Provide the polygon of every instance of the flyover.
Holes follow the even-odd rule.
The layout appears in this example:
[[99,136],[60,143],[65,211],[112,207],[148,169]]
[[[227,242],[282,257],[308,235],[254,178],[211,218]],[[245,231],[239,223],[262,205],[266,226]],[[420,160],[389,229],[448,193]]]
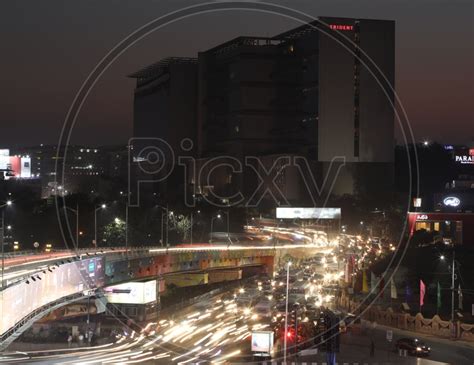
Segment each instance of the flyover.
[[160,278],[167,274],[200,271],[221,268],[251,267],[260,266],[271,276],[276,264],[287,257],[306,257],[327,248],[326,246],[302,244],[268,245],[227,245],[193,244],[168,248],[154,247],[104,249],[100,250],[64,251],[47,254],[34,254],[12,257],[5,259],[7,281],[2,281],[0,304],[1,321],[0,326],[0,349],[4,349],[32,324],[50,311],[61,306],[80,299],[103,287],[127,281],[138,280],[149,278]]

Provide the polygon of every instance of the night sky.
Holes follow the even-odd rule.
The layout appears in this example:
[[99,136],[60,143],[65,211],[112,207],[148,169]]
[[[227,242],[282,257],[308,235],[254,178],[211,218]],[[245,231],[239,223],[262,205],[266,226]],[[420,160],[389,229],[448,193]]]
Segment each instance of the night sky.
[[[138,27],[166,13],[198,2],[181,0],[163,1],[78,0],[74,1],[54,0],[2,1],[0,8],[1,65],[0,78],[0,147],[56,143],[66,112],[82,82],[100,59],[120,40]],[[474,137],[473,40],[473,0],[293,0],[272,2],[308,13],[313,16],[337,16],[390,19],[396,20],[396,88],[407,111],[417,139],[435,140],[447,143],[467,143]],[[196,56],[198,52],[240,35],[272,36],[300,24],[280,16],[244,11],[226,11],[187,18],[157,31],[125,53],[104,75],[87,100],[72,136],[72,144],[108,145],[126,142],[132,133],[132,107],[134,80],[127,78],[127,74],[167,56]]]

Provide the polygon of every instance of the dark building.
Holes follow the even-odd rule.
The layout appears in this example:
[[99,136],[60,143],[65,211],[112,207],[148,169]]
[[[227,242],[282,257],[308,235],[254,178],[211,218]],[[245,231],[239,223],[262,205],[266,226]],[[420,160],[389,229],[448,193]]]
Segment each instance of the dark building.
[[[334,158],[343,157],[346,161],[332,187],[333,194],[360,194],[391,189],[393,176],[394,113],[392,108],[393,94],[389,87],[394,85],[394,21],[338,18],[319,18],[324,24],[317,22],[299,27],[271,38],[253,37],[240,37],[200,53],[197,60],[197,77],[187,82],[171,71],[157,71],[145,81],[138,80],[135,99],[135,136],[167,136],[172,144],[188,127],[197,142],[195,156],[199,158],[198,171],[201,166],[213,175],[209,178],[190,177],[189,182],[195,185],[197,192],[218,191],[221,196],[241,192],[248,196],[259,182],[254,170],[270,168],[281,155],[306,157],[320,187]],[[298,169],[282,166],[275,181],[277,185],[294,204],[308,202],[308,195]],[[228,166],[214,170],[210,161],[219,156],[230,156],[245,165],[245,156],[257,156],[262,162],[262,166],[239,168]],[[181,91],[175,96],[168,91],[163,95],[155,91],[144,101],[140,91],[149,84],[157,87],[159,77],[165,77],[165,90],[172,89],[173,81]],[[185,127],[169,115],[176,103],[190,114]],[[374,75],[382,79],[382,86],[377,83]],[[176,67],[176,73],[185,72]],[[144,70],[155,69],[153,65]],[[188,94],[195,88],[195,94]]]
[[[164,59],[128,76],[137,80],[134,98],[134,139],[131,145],[133,159],[140,164],[132,164],[134,179],[145,181],[155,179],[170,170],[175,162],[175,157],[179,155],[193,154],[194,147],[189,151],[183,151],[181,142],[185,139],[190,139],[194,144],[197,138],[196,106],[197,94],[197,59],[173,57]],[[177,193],[176,184],[182,186],[184,180],[180,167],[175,167],[172,175],[166,181],[176,188],[168,191],[169,184],[161,184],[157,186],[143,185],[139,187],[141,192],[152,189],[159,190],[161,194],[172,193]],[[165,165],[162,169],[154,165],[160,166],[163,158]],[[158,138],[166,142],[167,146],[154,139]]]

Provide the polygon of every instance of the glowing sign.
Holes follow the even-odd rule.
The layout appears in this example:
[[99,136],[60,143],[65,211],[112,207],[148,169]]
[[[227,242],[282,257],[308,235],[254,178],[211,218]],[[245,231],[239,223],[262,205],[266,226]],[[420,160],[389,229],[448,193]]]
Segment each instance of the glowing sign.
[[469,156],[463,155],[456,155],[455,158],[455,162],[457,162],[463,164],[474,164],[474,156],[470,155]]
[[420,214],[422,215],[417,215],[416,218],[416,220],[428,220],[428,215],[424,214]]
[[129,282],[107,287],[104,290],[105,296],[109,303],[120,304],[146,304],[157,300],[157,283],[155,279],[147,282]]
[[459,206],[461,202],[459,198],[455,197],[447,197],[443,200],[443,204],[446,206],[455,207]]
[[274,331],[253,331],[251,339],[251,351],[269,354],[272,352],[274,343]]
[[276,210],[276,218],[281,219],[336,219],[340,219],[341,215],[341,208],[296,208],[278,207]]
[[353,25],[334,24],[333,24],[331,24],[329,25],[330,29],[335,30],[352,31],[353,29]]

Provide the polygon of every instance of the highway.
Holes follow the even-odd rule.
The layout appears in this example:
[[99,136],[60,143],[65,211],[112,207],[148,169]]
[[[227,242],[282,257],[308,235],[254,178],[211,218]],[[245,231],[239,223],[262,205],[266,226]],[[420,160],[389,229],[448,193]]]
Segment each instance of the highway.
[[[228,292],[200,301],[181,310],[162,315],[157,322],[150,322],[137,332],[127,330],[112,340],[99,346],[78,348],[65,348],[24,353],[3,353],[0,362],[10,364],[147,364],[236,363],[252,362],[253,358],[250,349],[250,338],[253,330],[275,330],[283,320],[280,308],[284,301],[284,272],[280,272],[275,279],[256,279]],[[474,348],[461,348],[448,342],[435,339],[424,339],[425,343],[433,349],[431,355],[426,359],[411,357],[401,359],[394,350],[394,343],[398,338],[407,337],[405,332],[394,330],[393,342],[389,343],[385,338],[385,328],[365,328],[356,324],[341,336],[341,349],[337,359],[342,362],[360,362],[389,361],[393,364],[449,364],[458,365],[471,364],[474,357]],[[305,288],[305,294],[301,301],[307,307],[333,307],[334,296],[328,294],[324,288],[338,282],[342,274],[337,268],[337,256],[333,253],[328,251],[316,260],[310,260],[292,273],[296,281],[291,286]],[[289,361],[316,362],[325,362],[325,353],[321,352],[310,356],[300,356],[297,360],[290,342],[289,349]],[[281,352],[282,342],[277,334],[272,360],[282,363]],[[263,302],[268,303],[271,310],[271,315],[256,309]],[[375,341],[375,356],[370,356],[370,339]],[[305,309],[300,315],[303,323],[311,311]]]

